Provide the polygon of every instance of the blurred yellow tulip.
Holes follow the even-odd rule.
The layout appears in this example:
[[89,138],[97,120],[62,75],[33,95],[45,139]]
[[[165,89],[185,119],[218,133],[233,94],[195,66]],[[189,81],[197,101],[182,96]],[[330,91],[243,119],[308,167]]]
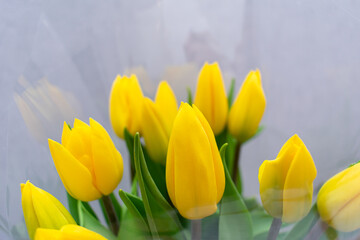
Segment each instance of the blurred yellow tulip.
[[143,106],[142,123],[142,132],[145,142],[146,148],[150,156],[154,161],[165,164],[170,132],[177,112],[177,103],[176,98],[172,90],[169,85],[165,82],[161,82],[158,87],[157,94],[155,100],[155,104],[150,98],[144,98]]
[[113,192],[121,180],[123,173],[123,163],[121,155],[115,147],[110,137],[104,128],[97,122],[90,118],[90,126],[75,118],[73,129],[70,129],[64,121],[61,144],[49,139],[48,141],[51,154],[60,177],[68,193],[75,198],[82,201],[90,201],[98,199],[104,195],[108,195]]
[[245,142],[253,136],[254,136],[257,131],[260,122],[264,113],[266,105],[266,101],[261,82],[260,70],[250,71],[242,85],[236,98],[231,108],[229,113],[228,126],[229,132],[241,143]]
[[260,185],[260,194],[263,205],[266,211],[275,218],[281,218],[283,222],[289,223],[298,221],[308,214],[311,207],[313,191],[313,182],[317,173],[315,165],[311,156],[305,145],[299,137],[295,134],[284,144],[275,160],[265,160],[260,167],[258,176]]
[[38,228],[35,235],[35,240],[107,240],[107,239],[99,234],[80,226],[70,224],[64,226],[59,230],[50,229]]
[[131,75],[130,77],[118,75],[114,81],[112,87],[110,95],[109,107],[109,111],[111,123],[113,128],[115,132],[120,138],[124,138],[124,131],[125,127],[133,136],[137,132],[141,132],[141,118],[143,99],[143,94],[141,88],[135,75]]
[[221,133],[224,128],[226,124],[228,112],[228,102],[226,94],[222,76],[220,68],[217,62],[210,64],[206,62],[200,72],[198,79],[197,87],[195,96],[194,103],[200,110],[203,114],[209,123],[215,135]]
[[28,181],[27,180],[26,184],[21,184],[21,188],[22,196],[21,200],[25,221],[30,239],[34,239],[35,232],[37,228],[42,228],[59,229],[63,226],[67,224],[76,224],[75,220],[63,205],[53,196],[47,192],[35,186]]
[[223,166],[213,133],[209,124],[198,108],[193,104],[193,108],[186,103],[182,103],[175,119],[170,138],[166,166],[166,183],[169,195],[173,204],[178,210],[182,216],[188,219],[200,219],[208,216],[217,211],[217,204],[222,198],[225,186],[225,179]]
[[359,186],[360,178],[360,164],[358,163],[350,167],[335,175],[324,184],[320,190],[317,199],[317,205],[318,211],[322,220],[334,228],[339,231],[348,232],[356,230],[360,228],[360,184]]

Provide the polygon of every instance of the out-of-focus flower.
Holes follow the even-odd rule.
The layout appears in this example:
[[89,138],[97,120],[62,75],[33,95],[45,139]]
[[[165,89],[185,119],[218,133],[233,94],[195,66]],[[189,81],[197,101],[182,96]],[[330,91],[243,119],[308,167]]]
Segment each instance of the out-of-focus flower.
[[133,136],[137,132],[141,132],[141,117],[143,100],[143,96],[141,88],[135,75],[131,75],[130,77],[118,75],[114,81],[112,87],[110,95],[109,107],[109,111],[111,123],[113,128],[115,132],[120,138],[124,138],[124,131],[125,127]]
[[35,186],[28,181],[24,184],[21,184],[21,188],[22,196],[21,200],[25,221],[30,239],[34,239],[35,232],[37,228],[41,227],[42,228],[59,229],[63,226],[67,224],[76,224],[75,220],[62,204],[53,196],[47,192]]
[[225,186],[225,179],[223,166],[213,133],[209,124],[198,108],[194,104],[191,108],[187,103],[182,103],[175,119],[170,138],[166,166],[166,183],[169,195],[174,205],[179,211],[182,216],[189,219],[200,219],[208,216],[214,213],[217,209],[217,204],[222,198]]
[[82,201],[90,201],[98,199],[105,195],[109,195],[118,186],[123,174],[123,163],[121,155],[115,147],[110,137],[104,128],[97,122],[90,118],[90,126],[76,118],[72,130],[64,121],[61,144],[49,139],[49,148],[57,170],[62,181],[66,189],[71,196]]
[[358,163],[333,176],[333,177],[325,183],[320,190],[317,199],[317,203],[318,211],[322,220],[337,230],[345,232],[353,231],[360,228],[360,199],[359,195],[360,191],[360,164]]
[[260,194],[263,205],[266,211],[275,218],[281,218],[283,222],[294,222],[299,220],[306,216],[310,210],[312,201],[313,189],[313,182],[317,173],[315,165],[311,156],[305,145],[299,137],[295,134],[284,144],[275,160],[265,160],[262,164],[259,169]]
[[219,134],[224,128],[226,124],[228,112],[228,102],[223,81],[221,71],[217,62],[210,64],[206,62],[200,72],[198,80],[197,88],[195,96],[194,103],[200,110],[202,112],[209,123],[215,135]]
[[169,85],[165,82],[160,82],[155,99],[155,103],[148,98],[144,98],[142,120],[142,131],[146,146],[146,148],[150,156],[154,161],[159,162],[165,164],[168,145],[170,133],[177,111],[177,103],[176,98],[172,90]]
[[242,143],[254,136],[257,131],[260,122],[265,110],[266,105],[266,101],[261,82],[260,70],[250,71],[242,85],[242,86],[235,101],[230,110],[228,122],[228,128],[230,132],[235,138]]
[[35,235],[35,240],[107,240],[106,238],[98,234],[83,227],[71,224],[63,226],[60,230],[38,228]]

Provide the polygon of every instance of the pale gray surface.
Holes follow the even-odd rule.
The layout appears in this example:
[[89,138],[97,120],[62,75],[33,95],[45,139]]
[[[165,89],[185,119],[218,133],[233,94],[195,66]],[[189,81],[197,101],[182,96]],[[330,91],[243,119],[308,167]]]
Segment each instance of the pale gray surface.
[[[174,87],[179,100],[186,98],[185,86],[195,89],[197,73],[204,61],[220,61],[228,88],[230,77],[237,77],[237,90],[250,68],[261,69],[268,105],[262,123],[266,128],[259,137],[244,146],[241,163],[245,179],[245,195],[258,195],[257,169],[263,160],[275,158],[283,143],[294,133],[298,133],[312,154],[318,169],[317,185],[348,165],[360,159],[360,107],[360,82],[358,78],[360,69],[360,3],[356,1],[285,1],[204,1],[150,1],[84,1],[0,0],[0,140],[0,239],[21,239],[25,234],[21,205],[20,183],[29,179],[36,185],[50,192],[65,203],[65,193],[52,162],[46,141],[48,137],[59,141],[63,120],[72,121],[74,116],[86,121],[90,116],[102,123],[111,135],[122,153],[127,167],[127,155],[123,141],[116,138],[110,126],[107,107],[110,88],[116,74],[137,73],[146,94],[153,97],[157,82],[165,78]],[[119,187],[129,190],[127,171]]]

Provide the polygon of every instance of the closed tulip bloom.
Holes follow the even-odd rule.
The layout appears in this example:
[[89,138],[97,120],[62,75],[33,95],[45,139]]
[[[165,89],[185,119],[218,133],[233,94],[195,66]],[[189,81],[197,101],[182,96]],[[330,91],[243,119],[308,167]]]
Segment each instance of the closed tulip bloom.
[[339,231],[347,232],[356,230],[360,228],[360,184],[359,186],[360,178],[360,164],[358,163],[350,167],[335,175],[324,184],[320,190],[317,199],[317,205],[318,211],[322,220],[334,228]]
[[209,124],[198,108],[194,104],[191,108],[187,103],[182,103],[175,119],[170,138],[166,166],[166,183],[169,195],[173,204],[178,210],[182,216],[188,219],[200,219],[211,215],[217,211],[217,204],[222,198],[225,186],[225,179],[223,166],[213,133]]
[[22,196],[21,200],[25,221],[30,239],[34,239],[35,232],[37,228],[42,228],[59,229],[63,226],[67,224],[76,224],[75,220],[62,204],[53,196],[47,192],[35,186],[28,181],[27,180],[26,184],[21,184],[21,188]]
[[98,199],[104,195],[108,195],[113,192],[121,180],[123,173],[123,163],[121,155],[115,147],[110,137],[104,128],[97,122],[90,118],[90,126],[76,118],[72,130],[64,122],[61,143],[61,144],[49,139],[49,147],[55,166],[66,189],[71,196],[82,201],[90,201]]
[[238,94],[230,110],[228,122],[228,127],[229,131],[238,141],[242,143],[254,136],[257,131],[259,125],[265,110],[266,105],[266,101],[264,93],[261,82],[260,70],[250,71],[242,85]]
[[64,226],[59,230],[50,229],[38,228],[35,235],[35,240],[107,240],[107,239],[99,234],[80,226],[70,224]]
[[195,96],[194,103],[200,110],[203,114],[209,123],[215,135],[219,134],[224,128],[226,124],[228,112],[228,102],[226,94],[222,76],[220,68],[217,62],[210,64],[206,62],[200,72],[198,79],[197,87]]
[[313,191],[313,182],[317,174],[315,165],[309,152],[300,138],[295,134],[284,144],[275,160],[265,160],[262,164],[259,169],[260,196],[265,210],[275,218],[281,218],[283,222],[289,223],[298,221],[308,214],[311,208]]
[[145,142],[146,148],[150,156],[154,161],[165,164],[168,145],[170,133],[174,119],[176,115],[177,109],[177,104],[175,96],[169,86],[166,82],[162,82],[159,86],[156,97],[155,104],[150,98],[144,98],[142,120],[143,118],[142,127],[142,134],[144,138]]
[[109,108],[110,120],[113,128],[115,132],[120,138],[124,138],[124,131],[125,127],[133,136],[137,132],[141,132],[141,122],[142,104],[143,94],[141,88],[135,75],[131,75],[130,77],[118,75],[114,81],[112,87],[110,95]]

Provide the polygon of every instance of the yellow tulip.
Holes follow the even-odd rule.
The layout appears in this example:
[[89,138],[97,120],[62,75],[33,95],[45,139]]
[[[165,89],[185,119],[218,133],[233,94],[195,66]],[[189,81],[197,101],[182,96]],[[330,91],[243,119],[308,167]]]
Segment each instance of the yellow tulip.
[[325,183],[320,190],[317,199],[317,203],[318,211],[322,220],[337,230],[345,232],[353,231],[360,228],[360,184],[359,186],[360,178],[360,164],[356,164],[339,173],[334,176]]
[[265,160],[260,167],[258,176],[260,185],[260,194],[263,205],[266,211],[275,218],[281,218],[283,222],[289,223],[298,221],[308,214],[311,207],[313,191],[313,181],[317,174],[315,165],[311,156],[305,145],[299,137],[295,134],[284,144],[275,160]]
[[165,164],[166,156],[168,145],[170,132],[177,112],[177,103],[176,98],[174,94],[169,85],[165,82],[161,82],[158,88],[155,103],[148,98],[144,98],[143,106],[142,123],[142,131],[146,146],[146,148],[150,156],[154,161]]
[[257,131],[259,125],[265,110],[266,105],[266,101],[261,82],[261,76],[259,70],[254,71],[250,71],[242,85],[240,89],[236,99],[233,104],[230,110],[228,122],[228,127],[229,131],[236,139],[242,143],[254,136]]
[[90,118],[90,126],[76,118],[72,130],[64,122],[61,143],[61,144],[49,139],[49,148],[57,170],[64,185],[69,194],[75,198],[82,201],[90,201],[98,199],[105,195],[112,193],[119,183],[123,174],[123,163],[121,155],[115,147],[110,137],[104,128],[97,122]]
[[107,239],[99,234],[82,227],[75,225],[70,224],[64,226],[59,230],[50,229],[38,228],[35,235],[35,240],[107,240]]
[[62,204],[53,196],[47,192],[35,186],[28,181],[27,180],[26,184],[21,184],[21,188],[22,196],[21,200],[25,221],[30,239],[34,239],[34,235],[37,228],[41,227],[42,228],[59,229],[63,226],[67,224],[76,224],[75,220]]
[[200,219],[208,216],[217,211],[217,204],[222,198],[225,186],[225,179],[223,166],[211,127],[201,112],[194,104],[192,109],[187,103],[182,103],[175,119],[170,138],[166,166],[166,183],[169,195],[173,204],[178,210],[182,216],[188,219]]
[[113,128],[115,132],[120,138],[124,138],[124,131],[125,127],[133,136],[137,132],[141,132],[141,122],[142,104],[143,94],[141,88],[135,75],[131,75],[130,77],[118,75],[114,81],[112,87],[110,95],[109,107],[109,111],[111,123]]
[[217,62],[210,64],[206,62],[200,72],[198,79],[197,87],[195,96],[194,103],[200,110],[204,115],[209,123],[215,135],[219,134],[224,128],[226,124],[228,112],[228,102],[220,68]]

